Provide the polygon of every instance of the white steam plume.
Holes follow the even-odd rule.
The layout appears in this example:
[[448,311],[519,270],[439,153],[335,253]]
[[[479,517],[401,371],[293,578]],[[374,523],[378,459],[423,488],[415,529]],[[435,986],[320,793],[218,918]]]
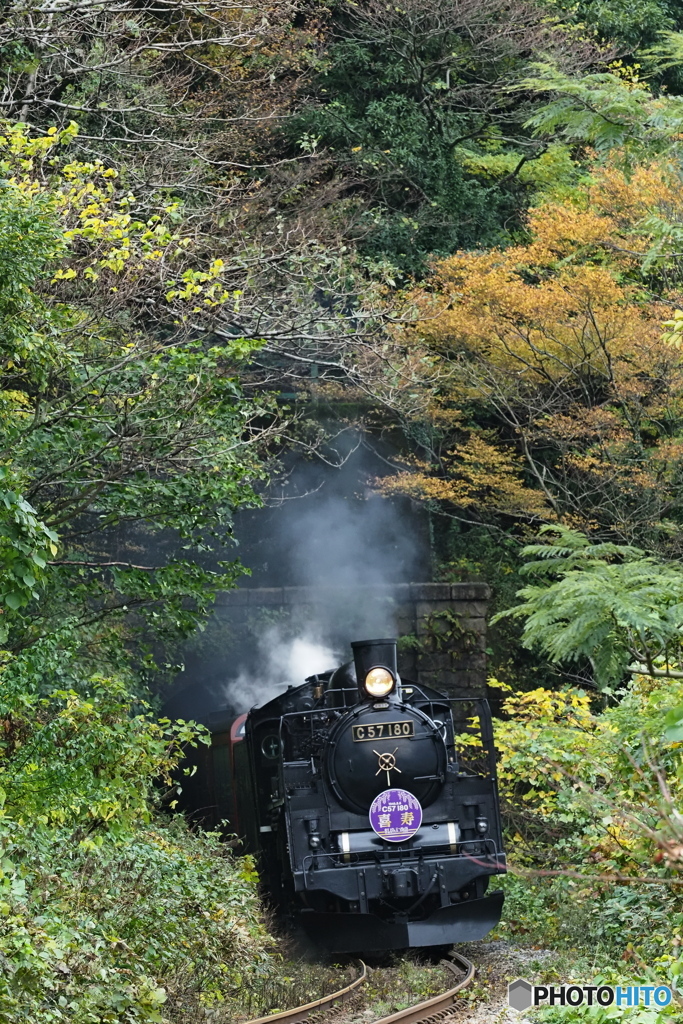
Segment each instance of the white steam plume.
[[307,676],[335,668],[342,660],[336,653],[313,635],[304,635],[293,638],[284,636],[276,625],[266,630],[259,640],[258,660],[259,672],[242,671],[238,677],[225,686],[225,696],[230,705],[240,714],[255,706],[261,706],[280,694],[290,685],[297,686],[303,684]]

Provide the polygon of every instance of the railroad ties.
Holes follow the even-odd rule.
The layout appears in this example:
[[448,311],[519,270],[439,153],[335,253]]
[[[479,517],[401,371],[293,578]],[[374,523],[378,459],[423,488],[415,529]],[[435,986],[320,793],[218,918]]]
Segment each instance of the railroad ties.
[[[436,996],[377,1021],[372,1024],[437,1024],[444,1021],[455,1020],[458,1011],[454,1010],[454,1005],[458,993],[470,984],[474,977],[475,971],[475,965],[459,953],[452,952],[450,955],[465,972],[465,976],[452,988],[440,995]],[[443,960],[441,964],[455,974],[457,970],[453,963]]]
[[[450,956],[466,974],[454,987],[441,994],[376,1021],[369,1024],[439,1024],[443,1022],[456,1020],[458,1011],[454,1006],[458,993],[470,984],[474,977],[475,968],[471,961],[458,953],[452,952]],[[362,972],[356,980],[341,990],[314,1002],[290,1010],[249,1021],[247,1024],[301,1024],[314,1015],[338,1002],[342,1002],[366,980],[367,968],[361,960]],[[454,964],[444,960],[441,964],[455,974],[459,971]]]

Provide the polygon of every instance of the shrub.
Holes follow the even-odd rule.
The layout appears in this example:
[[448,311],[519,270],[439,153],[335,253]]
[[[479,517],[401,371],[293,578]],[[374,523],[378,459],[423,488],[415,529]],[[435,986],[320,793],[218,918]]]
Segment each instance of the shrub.
[[619,701],[601,710],[594,707],[595,699],[576,689],[554,692],[541,689],[509,697],[502,703],[507,719],[496,723],[501,794],[509,831],[508,844],[517,878],[508,879],[508,928],[547,944],[596,946],[652,962],[657,958],[678,962],[678,950],[683,941],[683,911],[678,806],[683,795],[682,746],[668,726],[683,698],[683,682],[638,676],[618,694]]
[[0,1017],[1,1024],[44,1024],[59,1021],[87,1024],[115,1022],[163,1022],[178,996],[193,992],[198,1005],[226,1001],[249,977],[266,973],[273,962],[265,949],[267,936],[258,916],[259,910],[250,860],[234,856],[214,835],[191,834],[179,817],[166,826],[148,827],[124,838],[103,834],[92,840],[79,840],[80,831],[13,822],[6,818],[0,821]]
[[180,817],[155,824],[162,784],[171,797],[170,777],[187,745],[206,738],[201,728],[185,722],[155,721],[132,693],[125,678],[78,677],[78,658],[70,660],[65,647],[61,668],[72,673],[75,688],[44,694],[50,670],[34,676],[36,651],[7,663],[0,679],[0,972],[0,1024],[51,1024],[58,1021],[89,1024],[173,1021],[176,998],[201,1006],[228,1001],[250,976],[267,973],[272,964],[266,931],[261,921],[252,860],[236,856],[216,835],[190,832]]

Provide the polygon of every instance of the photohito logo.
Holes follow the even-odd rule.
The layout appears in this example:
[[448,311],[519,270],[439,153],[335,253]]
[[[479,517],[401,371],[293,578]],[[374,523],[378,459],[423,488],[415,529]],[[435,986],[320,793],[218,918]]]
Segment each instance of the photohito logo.
[[518,979],[508,985],[508,1001],[511,1008],[520,1011],[543,1005],[577,1007],[582,1005],[607,1007],[613,1005],[620,1007],[635,1007],[639,1006],[660,1008],[668,1006],[672,999],[672,992],[668,986],[640,985],[625,986],[564,984],[556,986],[533,985],[524,979]]

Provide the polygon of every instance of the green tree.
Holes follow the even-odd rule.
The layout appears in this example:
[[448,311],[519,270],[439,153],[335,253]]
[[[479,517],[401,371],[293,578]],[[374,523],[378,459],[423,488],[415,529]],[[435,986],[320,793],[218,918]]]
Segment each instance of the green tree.
[[153,818],[161,805],[173,809],[184,746],[206,738],[194,724],[155,719],[141,698],[144,687],[141,641],[159,646],[195,630],[217,589],[231,587],[241,570],[235,560],[224,561],[234,509],[257,502],[253,484],[264,475],[263,458],[279,427],[271,403],[243,394],[240,369],[259,343],[217,336],[211,329],[218,311],[239,301],[224,279],[224,262],[197,251],[194,232],[178,202],[167,201],[151,213],[104,163],[73,160],[74,125],[40,135],[7,121],[0,142],[0,772],[0,1019],[8,1024],[57,1021],[161,1024],[163,1006],[225,1000],[249,976],[268,967],[252,865],[219,848],[218,837],[191,836],[179,821],[165,827]]
[[539,650],[555,664],[590,664],[595,683],[602,688],[612,688],[630,674],[682,679],[681,662],[683,651],[683,572],[677,562],[667,562],[648,556],[641,549],[610,543],[593,542],[583,534],[560,526],[549,526],[543,529],[544,542],[524,547],[523,554],[528,560],[521,572],[534,580],[517,592],[523,602],[497,616],[524,619],[522,639],[525,646]]
[[[317,156],[316,177],[333,178],[346,201],[340,207],[362,252],[376,260],[387,259],[407,274],[424,273],[430,255],[499,243],[520,227],[519,215],[527,204],[534,162],[544,155],[545,146],[536,142],[522,126],[530,111],[525,99],[510,89],[522,77],[530,52],[554,54],[561,66],[581,67],[601,59],[589,43],[578,44],[538,7],[500,0],[465,0],[456,4],[438,0],[413,0],[396,7],[377,2],[339,5],[335,10],[325,64],[317,79],[315,99],[306,103],[286,127],[288,137]],[[487,159],[503,160],[506,168],[495,178],[488,173]]]
[[197,270],[177,203],[144,220],[136,219],[133,195],[117,187],[116,174],[101,164],[85,164],[67,159],[73,130],[32,138],[22,128],[8,125],[0,150],[6,181],[0,193],[0,250],[7,265],[0,281],[0,356],[3,368],[0,408],[0,450],[3,462],[2,545],[3,645],[18,651],[69,620],[75,630],[85,628],[92,644],[100,622],[131,622],[130,612],[137,609],[158,637],[189,632],[217,589],[231,586],[240,570],[234,561],[215,564],[230,541],[233,509],[256,500],[252,485],[262,474],[260,458],[276,431],[268,403],[243,396],[237,370],[256,344],[211,335],[211,317],[234,297],[222,280],[222,260]]
[[683,12],[679,0],[636,0],[632,2],[620,0],[579,0],[579,3],[563,5],[565,18],[573,24],[581,25],[593,30],[601,39],[618,46],[623,56],[623,47],[628,47],[628,58],[638,57],[643,51],[657,41],[662,32],[680,27]]

